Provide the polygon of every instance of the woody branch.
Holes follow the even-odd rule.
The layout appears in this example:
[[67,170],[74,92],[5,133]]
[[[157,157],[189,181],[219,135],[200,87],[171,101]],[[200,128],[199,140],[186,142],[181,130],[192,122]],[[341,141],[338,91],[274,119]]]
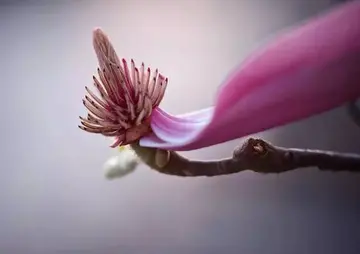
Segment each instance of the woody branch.
[[144,163],[153,169],[161,173],[180,176],[213,176],[233,174],[248,170],[260,173],[280,173],[301,168],[315,167],[323,171],[333,171],[337,172],[341,171],[356,172],[360,172],[360,155],[317,150],[305,149],[285,148],[272,145],[263,140],[259,139],[250,138],[241,146],[235,148],[232,157],[218,160],[210,161],[189,160],[175,152],[158,149],[141,147],[136,143],[131,145],[134,150]]

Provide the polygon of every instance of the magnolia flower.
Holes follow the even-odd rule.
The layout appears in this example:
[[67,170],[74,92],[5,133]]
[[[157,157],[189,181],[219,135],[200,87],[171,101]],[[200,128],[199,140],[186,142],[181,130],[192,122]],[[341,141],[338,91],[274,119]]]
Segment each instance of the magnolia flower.
[[157,107],[161,101],[164,95],[168,80],[159,73],[157,69],[151,74],[150,68],[145,69],[144,62],[139,69],[135,66],[135,62],[131,60],[130,68],[124,58],[121,63],[114,49],[107,36],[99,29],[95,29],[93,35],[93,44],[99,63],[98,74],[99,78],[93,77],[94,84],[100,96],[93,93],[88,87],[84,87],[88,93],[83,100],[83,103],[88,110],[87,118],[80,117],[82,126],[79,126],[82,130],[93,133],[98,133],[107,136],[111,136],[115,137],[115,141],[110,147],[130,144],[151,131],[150,126],[150,119],[153,109]]
[[100,93],[101,98],[96,97],[87,89],[90,96],[85,97],[84,103],[90,113],[87,119],[82,119],[82,130],[117,137],[113,147],[140,139],[140,146],[182,151],[197,149],[221,143],[300,120],[329,110],[360,97],[360,1],[351,1],[284,33],[248,57],[223,83],[218,93],[213,107],[177,116],[173,116],[158,107],[166,88],[167,80],[157,72],[150,79],[150,70],[144,72],[144,66],[139,72],[132,61],[130,71],[125,60],[120,63],[116,54],[107,37],[99,29],[94,32],[94,44],[100,66],[99,75],[101,83],[94,78],[95,85]]

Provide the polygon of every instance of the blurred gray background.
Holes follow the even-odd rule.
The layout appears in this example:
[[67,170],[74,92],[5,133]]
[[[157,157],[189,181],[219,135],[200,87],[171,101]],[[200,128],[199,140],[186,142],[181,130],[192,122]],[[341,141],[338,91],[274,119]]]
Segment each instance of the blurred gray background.
[[[92,87],[92,76],[96,71],[97,64],[92,45],[92,29],[99,25],[109,35],[120,56],[127,59],[134,58],[138,64],[142,61],[169,77],[170,83],[161,107],[175,114],[211,106],[218,86],[229,72],[269,36],[331,7],[339,1],[323,0],[176,0],[69,1],[21,0],[0,2],[1,105],[2,125],[0,135],[2,145],[0,177],[0,253],[50,254],[55,253],[150,253],[198,253],[275,253],[360,253],[360,176],[343,173],[322,173],[310,168],[278,175],[261,175],[249,172],[224,177],[187,179],[162,175],[143,166],[133,174],[122,179],[113,181],[106,180],[102,168],[104,161],[117,152],[108,147],[111,141],[100,136],[87,134],[78,129],[78,117],[86,112],[81,100],[85,92],[84,85]],[[360,152],[360,131],[348,117],[343,107],[315,117],[256,135],[280,146],[301,147],[337,150],[345,152]],[[215,147],[182,153],[191,158],[213,159],[231,155],[232,148],[244,140],[236,140]]]

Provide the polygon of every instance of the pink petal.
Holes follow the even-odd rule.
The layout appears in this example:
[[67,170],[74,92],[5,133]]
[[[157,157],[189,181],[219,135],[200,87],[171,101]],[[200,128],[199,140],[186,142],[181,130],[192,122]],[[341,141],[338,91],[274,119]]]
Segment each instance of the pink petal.
[[327,14],[312,20],[297,28],[279,37],[264,48],[251,55],[224,83],[220,89],[215,103],[215,107],[180,116],[172,116],[160,109],[155,110],[152,117],[152,127],[155,134],[142,138],[141,145],[151,147],[156,147],[180,151],[197,149],[217,144],[280,126],[312,116],[332,109],[360,97],[360,0],[341,5]]

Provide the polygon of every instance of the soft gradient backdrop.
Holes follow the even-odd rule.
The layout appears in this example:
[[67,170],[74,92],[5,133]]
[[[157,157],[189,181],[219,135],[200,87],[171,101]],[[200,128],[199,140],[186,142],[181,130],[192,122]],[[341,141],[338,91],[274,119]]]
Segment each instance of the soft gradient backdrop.
[[[291,254],[304,253],[360,253],[360,176],[343,173],[321,173],[314,169],[300,170],[279,175],[261,175],[249,172],[223,177],[190,179],[162,175],[143,166],[133,174],[123,179],[112,181],[105,180],[102,168],[103,162],[116,152],[108,147],[111,141],[100,136],[88,134],[78,129],[78,116],[86,112],[81,100],[85,92],[84,85],[91,87],[97,64],[91,38],[93,27],[100,26],[108,33],[121,57],[134,58],[139,65],[142,61],[168,76],[170,81],[162,107],[172,113],[183,113],[211,105],[218,86],[230,70],[255,48],[283,29],[333,6],[338,1],[324,0],[188,0],[56,1],[34,0],[0,1],[0,18],[1,115],[0,224],[0,254],[105,253],[178,254],[247,253]],[[343,107],[325,114],[256,135],[281,146],[302,147],[337,150],[347,152],[360,152],[360,130],[351,122]],[[238,140],[206,149],[183,153],[191,158],[212,159],[230,155],[234,146],[243,141]]]

